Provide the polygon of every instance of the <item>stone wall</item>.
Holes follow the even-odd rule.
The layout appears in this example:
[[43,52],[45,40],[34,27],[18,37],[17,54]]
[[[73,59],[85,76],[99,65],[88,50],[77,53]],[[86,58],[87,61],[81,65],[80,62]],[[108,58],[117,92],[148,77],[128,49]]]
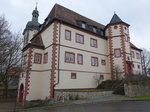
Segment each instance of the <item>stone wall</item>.
[[150,86],[148,85],[130,85],[124,84],[125,97],[126,96],[132,97],[135,96],[141,96],[150,95]]
[[55,98],[57,101],[64,100],[73,100],[84,99],[91,98],[96,96],[100,96],[111,95],[112,93],[112,91],[108,91],[94,92],[74,92],[70,91],[72,92],[66,91],[55,91]]

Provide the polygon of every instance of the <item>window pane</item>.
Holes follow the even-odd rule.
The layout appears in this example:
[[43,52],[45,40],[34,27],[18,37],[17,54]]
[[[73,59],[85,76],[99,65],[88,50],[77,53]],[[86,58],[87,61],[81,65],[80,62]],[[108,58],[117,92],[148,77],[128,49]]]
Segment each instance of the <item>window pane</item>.
[[41,64],[39,63],[41,63],[41,59],[42,55],[40,54],[35,54],[35,63]]
[[66,53],[65,56],[65,61],[67,62],[74,63],[75,61],[75,55],[72,53]]
[[84,43],[84,39],[83,35],[76,34],[76,42],[84,44],[82,43]]
[[69,31],[64,32],[66,33],[65,36],[66,40],[71,40],[71,32]]
[[77,58],[77,62],[78,64],[82,64],[83,62],[83,56],[78,54]]
[[115,55],[116,57],[120,57],[121,56],[120,49],[116,49],[118,50],[115,50]]

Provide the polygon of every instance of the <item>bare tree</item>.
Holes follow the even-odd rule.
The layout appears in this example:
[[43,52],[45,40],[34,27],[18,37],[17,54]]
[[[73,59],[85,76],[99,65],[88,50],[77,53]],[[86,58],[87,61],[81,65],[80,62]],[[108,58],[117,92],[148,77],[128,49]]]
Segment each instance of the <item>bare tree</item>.
[[120,67],[118,66],[120,65],[116,65],[114,68],[114,73],[116,81],[117,80],[121,79],[121,71],[122,71]]
[[147,75],[147,73],[150,67],[150,51],[147,50],[143,48],[142,50],[143,50],[141,54],[142,55],[143,63],[143,69],[145,74]]
[[[10,78],[10,73],[11,75],[11,77],[15,75],[12,74],[16,74],[17,69],[16,71],[14,68],[15,68],[20,66],[21,54],[21,46],[22,44],[20,36],[17,32],[17,34],[13,34],[9,29],[9,24],[7,20],[6,20],[4,16],[0,16],[0,82],[4,88],[4,94],[6,99],[8,95],[8,85],[10,81],[12,78]],[[14,70],[12,73],[13,68],[14,69]]]
[[93,77],[95,80],[98,86],[100,85],[98,84],[101,84],[103,80],[101,79],[100,74],[95,74]]

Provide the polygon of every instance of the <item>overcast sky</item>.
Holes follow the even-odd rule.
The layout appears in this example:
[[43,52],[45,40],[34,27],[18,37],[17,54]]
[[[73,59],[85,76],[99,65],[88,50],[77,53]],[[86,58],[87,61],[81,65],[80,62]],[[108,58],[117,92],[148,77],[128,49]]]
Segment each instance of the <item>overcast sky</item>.
[[[130,32],[131,42],[140,48],[145,48],[150,51],[150,4],[150,0],[38,0],[38,10],[40,15],[39,18],[39,22],[42,23],[47,16],[54,5],[56,3],[57,3],[74,11],[93,20],[105,25],[107,25],[110,21],[115,11],[119,17],[125,22],[129,24],[130,24]],[[16,32],[20,31],[21,33],[25,27],[26,23],[31,20],[32,16],[32,12],[35,7],[37,0],[0,0],[0,15],[4,14],[7,19],[10,23],[11,25],[11,29]]]

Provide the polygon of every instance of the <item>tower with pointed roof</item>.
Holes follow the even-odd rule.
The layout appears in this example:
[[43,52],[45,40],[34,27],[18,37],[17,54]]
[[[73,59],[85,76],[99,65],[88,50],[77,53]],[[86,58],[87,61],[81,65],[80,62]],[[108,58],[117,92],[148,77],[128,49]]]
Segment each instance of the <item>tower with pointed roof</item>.
[[132,62],[130,52],[131,52],[130,41],[129,28],[129,24],[128,24],[121,20],[119,16],[116,14],[114,14],[110,22],[106,27],[106,34],[108,37],[109,52],[110,64],[111,69],[112,79],[116,77],[116,74],[122,74],[122,78],[123,76],[123,75],[132,73]]
[[23,33],[24,37],[24,48],[28,43],[32,43],[30,41],[33,37],[39,30],[40,23],[38,22],[39,12],[37,9],[37,4],[36,6],[32,13],[32,20],[31,21],[27,21],[29,22],[27,23]]

